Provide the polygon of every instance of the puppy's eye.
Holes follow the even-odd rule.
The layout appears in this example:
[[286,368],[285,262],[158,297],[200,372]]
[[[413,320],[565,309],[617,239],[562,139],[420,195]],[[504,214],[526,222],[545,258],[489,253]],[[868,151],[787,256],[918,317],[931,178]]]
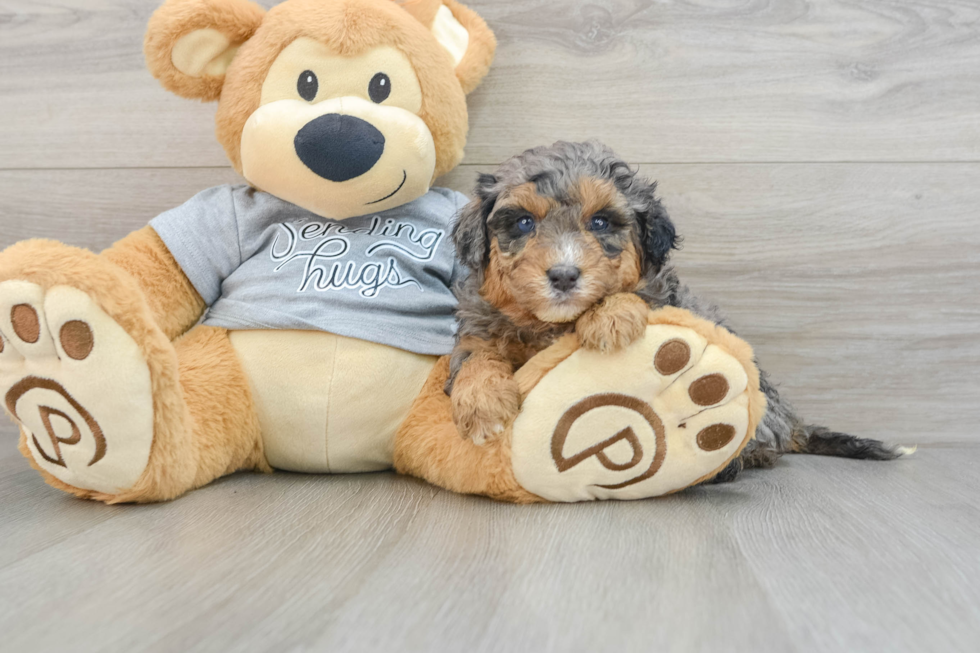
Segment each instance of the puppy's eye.
[[533,218],[529,216],[524,216],[516,222],[517,229],[523,234],[528,234],[532,232],[535,228],[535,222]]
[[589,230],[595,232],[603,232],[608,230],[610,226],[610,222],[609,219],[599,215],[591,217],[589,224]]
[[318,80],[316,75],[310,70],[306,70],[300,74],[297,83],[297,93],[306,101],[311,102],[316,97],[318,90]]
[[372,101],[379,104],[383,102],[390,96],[391,90],[391,80],[386,74],[378,72],[371,80],[369,84],[369,96]]

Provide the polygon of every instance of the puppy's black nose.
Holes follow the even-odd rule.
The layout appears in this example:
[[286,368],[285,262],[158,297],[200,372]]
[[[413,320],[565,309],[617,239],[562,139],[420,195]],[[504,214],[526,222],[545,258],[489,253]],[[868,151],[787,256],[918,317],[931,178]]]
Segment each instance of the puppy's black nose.
[[343,182],[357,177],[367,172],[377,163],[384,151],[385,139],[382,133],[367,121],[350,115],[326,114],[313,120],[300,129],[293,142],[297,155],[306,166],[319,176],[334,182]]
[[578,267],[564,266],[554,267],[548,270],[547,275],[553,288],[562,292],[567,292],[573,289],[576,285],[581,273]]

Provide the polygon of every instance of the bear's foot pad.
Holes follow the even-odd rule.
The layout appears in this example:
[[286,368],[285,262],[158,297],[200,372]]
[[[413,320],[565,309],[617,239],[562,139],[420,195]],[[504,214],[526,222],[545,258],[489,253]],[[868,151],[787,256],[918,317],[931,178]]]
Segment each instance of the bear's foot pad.
[[681,490],[722,470],[750,439],[750,396],[753,392],[745,366],[728,351],[691,328],[670,324],[650,324],[643,339],[613,355],[578,349],[543,376],[525,397],[521,414],[513,426],[512,459],[516,480],[527,490],[550,501],[563,502],[602,499],[640,499]]
[[77,488],[114,495],[132,487],[147,467],[153,436],[153,409],[150,371],[136,342],[85,293],[69,286],[53,286],[46,291],[40,286],[26,281],[14,280],[0,282],[0,403],[21,428],[28,449],[36,465],[64,483]]

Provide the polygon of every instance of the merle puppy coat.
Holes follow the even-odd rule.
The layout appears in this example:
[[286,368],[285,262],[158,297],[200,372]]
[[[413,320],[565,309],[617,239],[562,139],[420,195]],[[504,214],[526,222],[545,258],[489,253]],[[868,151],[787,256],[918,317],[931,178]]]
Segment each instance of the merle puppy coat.
[[[520,396],[512,375],[528,359],[574,329],[586,347],[611,351],[627,345],[641,335],[647,309],[668,306],[681,307],[731,330],[719,308],[682,284],[668,258],[679,242],[675,227],[656,195],[656,183],[642,177],[608,147],[596,142],[558,144],[531,149],[503,163],[494,174],[480,175],[473,200],[460,214],[453,233],[458,256],[472,273],[457,284],[459,332],[446,391],[452,398],[454,420],[462,436],[481,442],[503,431],[520,410]],[[894,459],[908,450],[805,423],[777,391],[765,372],[761,372],[761,389],[768,398],[768,409],[750,444],[715,480],[731,480],[744,468],[771,467],[784,452],[796,452],[879,460]],[[596,306],[617,302],[616,319],[608,319],[609,311],[594,311]]]

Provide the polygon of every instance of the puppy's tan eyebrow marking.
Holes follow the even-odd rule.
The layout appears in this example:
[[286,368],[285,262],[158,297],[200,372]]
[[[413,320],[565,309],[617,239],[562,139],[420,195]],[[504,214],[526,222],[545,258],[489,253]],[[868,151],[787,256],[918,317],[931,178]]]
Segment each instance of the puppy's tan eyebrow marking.
[[592,177],[581,177],[572,188],[572,196],[582,207],[583,218],[588,218],[601,210],[618,206],[620,202],[619,192],[611,181]]
[[505,207],[520,207],[528,211],[538,219],[544,219],[548,212],[556,206],[555,200],[538,194],[535,184],[531,182],[528,182],[515,187],[508,192],[501,204]]

